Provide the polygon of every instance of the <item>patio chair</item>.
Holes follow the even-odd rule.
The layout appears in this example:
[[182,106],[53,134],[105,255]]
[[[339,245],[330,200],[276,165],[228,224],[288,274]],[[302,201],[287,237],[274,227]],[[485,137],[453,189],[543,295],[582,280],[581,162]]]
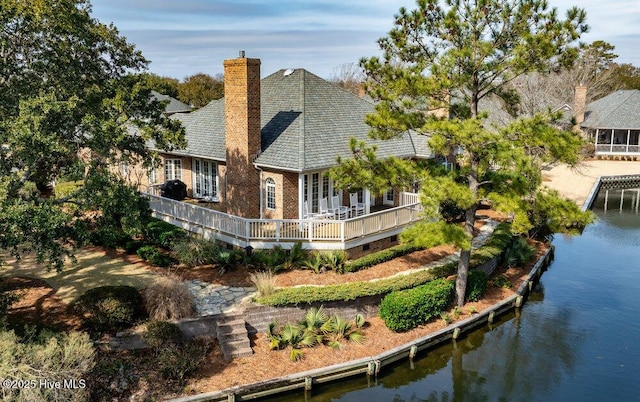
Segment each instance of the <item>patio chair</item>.
[[350,193],[350,207],[352,216],[360,216],[365,214],[365,204],[363,203],[358,202],[358,194],[356,193]]
[[331,201],[332,210],[335,217],[339,219],[347,219],[349,214],[349,207],[341,205],[341,203],[339,195],[334,195],[336,196],[332,196]]
[[329,210],[327,197],[325,197],[320,200],[319,207],[319,213],[320,217],[332,219],[335,218],[335,214],[330,210]]
[[320,214],[316,213],[310,213],[309,210],[309,205],[308,200],[305,200],[303,204],[303,219],[313,219],[318,218]]

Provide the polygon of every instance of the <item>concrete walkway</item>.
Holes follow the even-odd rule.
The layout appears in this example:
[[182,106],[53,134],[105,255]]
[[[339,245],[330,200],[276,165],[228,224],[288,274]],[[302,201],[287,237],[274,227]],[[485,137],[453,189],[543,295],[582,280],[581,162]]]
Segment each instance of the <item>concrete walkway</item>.
[[556,190],[566,197],[575,201],[578,205],[582,206],[599,176],[608,176],[634,174],[640,174],[640,162],[636,161],[613,161],[596,160],[592,161],[583,162],[580,166],[574,169],[569,168],[565,165],[557,166],[550,170],[543,172],[544,181],[543,185]]

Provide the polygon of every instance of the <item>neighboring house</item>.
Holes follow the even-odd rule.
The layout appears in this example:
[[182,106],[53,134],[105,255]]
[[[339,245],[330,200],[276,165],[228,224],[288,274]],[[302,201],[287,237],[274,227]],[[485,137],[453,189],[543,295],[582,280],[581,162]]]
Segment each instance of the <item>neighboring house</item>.
[[[334,85],[303,69],[283,69],[260,80],[260,59],[240,58],[224,61],[225,97],[189,114],[175,114],[171,118],[179,119],[185,127],[187,144],[186,149],[161,154],[164,165],[151,174],[157,185],[169,180],[179,179],[187,184],[189,197],[206,201],[209,207],[235,218],[255,221],[307,219],[323,211],[323,202],[329,201],[329,209],[339,207],[331,204],[332,197],[338,196],[338,203],[351,209],[350,196],[335,188],[326,171],[336,165],[336,157],[351,157],[349,142],[352,137],[378,146],[379,157],[433,158],[424,136],[408,133],[397,139],[385,141],[373,141],[368,138],[369,128],[364,121],[367,114],[375,111],[372,103]],[[384,207],[400,206],[401,202],[398,189],[391,189],[382,197],[373,197],[365,189],[358,194],[358,199],[367,214]],[[253,245],[246,237],[244,242],[235,242],[234,245]],[[353,214],[339,216],[345,221]]]
[[174,98],[163,94],[161,94],[154,90],[152,90],[151,93],[155,100],[162,102],[167,102],[165,106],[165,114],[168,116],[172,115],[176,113],[187,113],[192,111],[192,107]]
[[581,122],[580,126],[588,139],[594,143],[596,155],[627,155],[640,156],[640,90],[619,90],[588,104],[584,109],[584,118]]

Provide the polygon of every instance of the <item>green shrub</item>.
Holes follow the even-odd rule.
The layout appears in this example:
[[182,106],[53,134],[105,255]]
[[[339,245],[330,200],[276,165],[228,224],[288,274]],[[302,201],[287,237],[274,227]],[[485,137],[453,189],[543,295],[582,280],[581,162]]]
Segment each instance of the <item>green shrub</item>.
[[161,348],[158,354],[157,359],[158,367],[163,376],[168,380],[177,381],[180,386],[184,385],[188,375],[196,371],[204,362],[207,358],[207,356],[212,347],[211,341],[207,339],[196,339],[196,340],[179,344],[174,344]]
[[147,241],[153,244],[167,248],[170,248],[174,242],[187,236],[187,232],[179,227],[158,219],[153,219],[145,226],[144,234]]
[[454,282],[441,278],[415,288],[391,293],[384,297],[380,305],[379,314],[388,328],[395,332],[407,331],[425,323],[435,318],[439,317],[442,312],[446,310],[453,300],[454,294]]
[[138,250],[146,244],[143,241],[139,240],[130,240],[125,243],[124,247],[125,251],[129,254],[136,254]]
[[142,259],[146,261],[151,260],[152,256],[159,253],[159,251],[156,246],[146,245],[148,246],[143,246],[139,248],[136,252],[137,255]]
[[475,267],[479,266],[495,257],[502,255],[503,253],[511,243],[513,236],[510,230],[511,225],[508,223],[500,223],[495,229],[490,237],[483,246],[473,251],[471,256],[470,267]]
[[131,326],[138,321],[146,317],[146,312],[144,308],[143,299],[139,291],[135,288],[128,286],[102,286],[87,291],[76,301],[75,306],[82,314],[87,316],[86,323],[92,331],[104,332],[114,332]]
[[407,244],[404,244],[396,246],[390,248],[366,255],[360,258],[347,262],[344,268],[345,272],[355,272],[362,269],[368,268],[373,266],[416,251],[421,250],[421,248]]
[[487,288],[488,284],[488,277],[485,272],[478,270],[470,270],[468,276],[467,286],[466,291],[467,300],[474,302],[480,300],[484,294]]
[[177,259],[180,263],[190,267],[213,263],[216,257],[220,252],[220,246],[214,241],[187,236],[174,242],[172,249]]
[[166,254],[162,253],[158,253],[158,254],[153,255],[149,260],[150,263],[158,267],[169,267],[177,264],[178,262],[177,260],[170,256]]
[[157,247],[153,246],[143,246],[138,249],[136,253],[139,257],[155,266],[162,267],[167,267],[176,264],[177,260],[166,254],[161,252]]
[[179,325],[170,322],[162,321],[152,321],[147,324],[146,331],[143,336],[148,346],[154,348],[159,348],[168,345],[181,343],[182,335]]
[[507,278],[501,275],[496,277],[491,281],[491,282],[494,287],[505,288],[510,288],[514,285]]
[[89,238],[91,243],[95,245],[102,246],[115,249],[116,248],[126,248],[126,244],[131,240],[130,236],[120,229],[109,227],[104,227],[92,231]]

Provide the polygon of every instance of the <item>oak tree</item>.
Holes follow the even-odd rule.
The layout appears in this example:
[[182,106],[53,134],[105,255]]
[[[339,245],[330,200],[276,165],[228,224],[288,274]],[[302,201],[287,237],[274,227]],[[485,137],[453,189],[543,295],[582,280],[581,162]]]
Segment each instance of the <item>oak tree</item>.
[[[115,220],[119,226],[126,215],[133,220],[146,214],[138,195],[132,191],[112,174],[112,166],[150,163],[155,158],[145,145],[152,140],[160,150],[184,146],[184,133],[179,123],[168,119],[163,115],[163,105],[154,100],[148,87],[136,73],[146,68],[147,60],[111,25],[105,25],[91,17],[91,6],[87,0],[3,0],[0,11],[0,250],[9,251],[18,258],[23,250],[34,250],[38,259],[61,269],[64,255],[86,238],[87,227],[97,222],[87,218],[86,211],[100,217],[102,208],[113,203],[113,195],[129,196],[133,204],[142,208],[122,208]],[[53,190],[55,182],[72,170],[83,179],[78,188],[63,196],[56,196]],[[116,202],[127,204],[125,199]]]

